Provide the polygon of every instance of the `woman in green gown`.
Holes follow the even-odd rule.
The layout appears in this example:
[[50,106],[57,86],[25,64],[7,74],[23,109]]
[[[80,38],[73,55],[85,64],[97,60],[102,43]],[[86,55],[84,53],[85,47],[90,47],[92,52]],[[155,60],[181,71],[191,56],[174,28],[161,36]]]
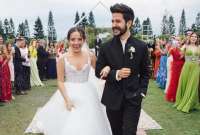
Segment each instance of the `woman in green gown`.
[[37,65],[36,63],[37,59],[37,47],[36,43],[37,45],[36,41],[37,42],[36,40],[32,40],[29,47],[30,63],[31,67],[30,65],[31,69],[31,74],[30,78],[31,82],[31,86],[44,86],[44,85],[40,79],[39,76]]
[[183,112],[189,113],[191,111],[189,110],[200,109],[199,95],[199,91],[200,65],[200,46],[198,42],[198,38],[197,34],[193,32],[190,36],[190,44],[188,45],[184,45],[183,50],[184,50],[185,60],[184,66],[183,66],[179,80],[179,81],[176,98],[175,107],[179,110]]

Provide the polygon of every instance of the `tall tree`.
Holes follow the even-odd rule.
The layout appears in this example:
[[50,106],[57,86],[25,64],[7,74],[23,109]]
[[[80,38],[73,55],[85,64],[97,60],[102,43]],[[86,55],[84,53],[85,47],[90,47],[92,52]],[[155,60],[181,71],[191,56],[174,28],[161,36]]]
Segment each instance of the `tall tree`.
[[11,30],[9,22],[7,18],[4,20],[4,29],[5,39],[6,41],[9,37],[10,32],[11,34]]
[[19,36],[25,36],[25,24],[23,22],[19,24],[17,34]]
[[[80,24],[81,27],[83,27],[85,29],[86,26],[88,26],[88,20],[87,20],[87,16],[85,15],[85,12],[82,13],[81,17],[82,20]],[[83,17],[84,17],[84,18]],[[83,19],[82,18],[83,18]]]
[[13,38],[15,37],[15,28],[14,23],[12,18],[10,18],[10,37]]
[[4,39],[5,39],[4,29],[2,21],[0,19],[0,36],[1,34]]
[[43,26],[40,18],[38,17],[36,21],[35,20],[34,31],[34,37],[37,39],[42,39],[46,36],[44,36]]
[[149,17],[145,20],[144,20],[142,24],[143,26],[142,25],[143,29],[142,28],[143,32],[142,30],[143,36],[145,36],[147,40],[150,39],[154,38],[153,37],[153,34],[151,22]]
[[74,25],[75,24],[80,20],[80,19],[78,11],[77,10],[75,17]]
[[200,11],[197,15],[195,22],[196,30],[199,35],[200,33]]
[[171,15],[169,18],[169,34],[174,35],[175,33],[175,28],[176,30],[175,25],[175,24],[173,16]]
[[89,19],[88,17],[89,25],[89,26],[93,27],[97,26],[95,24],[95,21],[94,16],[92,10],[89,14]]
[[179,26],[179,35],[184,35],[184,33],[186,29],[186,22],[185,11],[183,8],[182,12]]
[[161,31],[162,35],[166,35],[169,34],[169,22],[167,16],[168,15],[164,15],[162,21]]
[[56,31],[54,24],[53,15],[51,11],[49,12],[48,23],[48,38],[49,42],[56,42],[57,38]]
[[142,30],[139,18],[137,17],[135,20],[132,33],[135,34],[140,34]]
[[28,21],[26,18],[24,24],[25,32],[25,36],[28,40],[30,37],[30,31]]
[[149,31],[148,29],[148,35],[152,37],[153,35],[152,25],[149,17],[147,18],[147,22],[149,29],[148,27]]
[[197,31],[197,28],[195,23],[193,23],[191,27],[192,31]]

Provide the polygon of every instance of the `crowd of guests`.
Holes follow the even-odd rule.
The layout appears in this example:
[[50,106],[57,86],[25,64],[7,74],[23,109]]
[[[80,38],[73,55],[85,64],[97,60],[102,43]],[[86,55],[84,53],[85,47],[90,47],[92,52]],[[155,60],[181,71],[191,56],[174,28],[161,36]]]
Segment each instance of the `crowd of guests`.
[[[152,75],[159,87],[164,90],[166,100],[175,103],[174,107],[181,111],[185,112],[189,112],[195,109],[200,109],[200,49],[199,36],[195,32],[188,30],[185,37],[173,36],[168,39],[169,40],[158,38],[155,41],[154,46],[149,46],[151,54],[152,60]],[[13,94],[18,95],[23,95],[27,94],[27,91],[31,89],[32,86],[42,86],[44,85],[42,81],[49,79],[54,79],[57,77],[56,72],[56,61],[65,51],[64,42],[53,43],[49,43],[47,46],[47,42],[43,39],[38,40],[32,39],[28,45],[24,37],[17,37],[15,43],[8,43],[4,44],[2,36],[0,34],[0,103],[4,102],[8,102],[15,98],[14,97]]]
[[153,77],[160,88],[164,89],[165,95],[165,99],[170,102],[175,102],[174,106],[176,109],[187,113],[191,111],[191,110],[200,109],[200,93],[199,95],[200,89],[200,49],[199,36],[194,31],[188,30],[185,37],[173,36],[168,40],[156,39],[155,44],[155,50],[151,53],[154,57],[153,66]]
[[47,44],[46,40],[42,39],[37,40],[33,38],[28,44],[24,37],[20,36],[16,38],[14,43],[10,43],[8,42],[4,43],[2,36],[0,34],[0,105],[4,105],[5,103],[9,103],[10,101],[15,99],[14,95],[24,95],[28,94],[28,90],[31,90],[31,87],[36,86],[44,86],[43,81],[50,79],[54,79],[57,77],[56,70],[56,61],[61,55],[64,51],[64,42],[55,43],[51,43]]

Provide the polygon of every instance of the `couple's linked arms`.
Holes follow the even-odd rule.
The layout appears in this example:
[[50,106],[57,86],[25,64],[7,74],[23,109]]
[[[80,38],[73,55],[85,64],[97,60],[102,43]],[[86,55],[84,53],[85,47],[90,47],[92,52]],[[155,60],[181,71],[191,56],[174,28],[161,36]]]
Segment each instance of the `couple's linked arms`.
[[104,53],[103,48],[101,48],[96,64],[96,67],[95,74],[98,78],[112,82],[115,81],[120,81],[122,79],[129,77],[131,73],[131,70],[128,68],[123,68],[116,70],[113,69],[109,66],[108,65],[105,58],[103,57],[105,56]]
[[[103,79],[107,81],[117,81],[116,78],[116,70],[113,70],[113,69],[107,67],[107,65],[108,67],[108,63],[107,63],[105,58],[104,57],[105,55],[104,54],[103,47],[101,47],[100,50],[96,63],[95,74],[97,78]],[[102,69],[106,68],[106,66],[107,68],[106,70],[108,70],[109,68],[109,73],[103,73],[104,70]],[[102,74],[105,74],[103,75],[107,74],[106,77],[103,77]]]
[[[140,72],[139,70],[140,78],[140,90],[142,94],[143,98],[146,95],[149,81],[150,75],[150,60],[147,46],[145,45],[143,49],[143,57],[140,66]],[[130,71],[128,69],[124,68],[117,70],[111,69],[113,68],[108,68],[107,71],[109,71],[106,76],[107,77],[103,77],[104,80],[112,82],[120,81],[121,79],[126,78],[130,75]],[[103,47],[102,47],[99,54],[96,64],[96,67],[95,74],[98,78],[102,78],[102,72],[107,65],[108,67],[108,64],[105,57]]]

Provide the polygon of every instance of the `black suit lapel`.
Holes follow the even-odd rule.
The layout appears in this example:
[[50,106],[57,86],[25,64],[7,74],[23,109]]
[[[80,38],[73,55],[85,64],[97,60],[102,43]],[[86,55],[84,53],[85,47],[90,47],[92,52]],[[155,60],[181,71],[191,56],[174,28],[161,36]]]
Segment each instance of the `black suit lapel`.
[[123,66],[124,57],[122,45],[120,39],[118,37],[114,37],[113,44],[114,48],[113,52],[114,50],[115,58],[116,58],[119,65],[119,66]]

